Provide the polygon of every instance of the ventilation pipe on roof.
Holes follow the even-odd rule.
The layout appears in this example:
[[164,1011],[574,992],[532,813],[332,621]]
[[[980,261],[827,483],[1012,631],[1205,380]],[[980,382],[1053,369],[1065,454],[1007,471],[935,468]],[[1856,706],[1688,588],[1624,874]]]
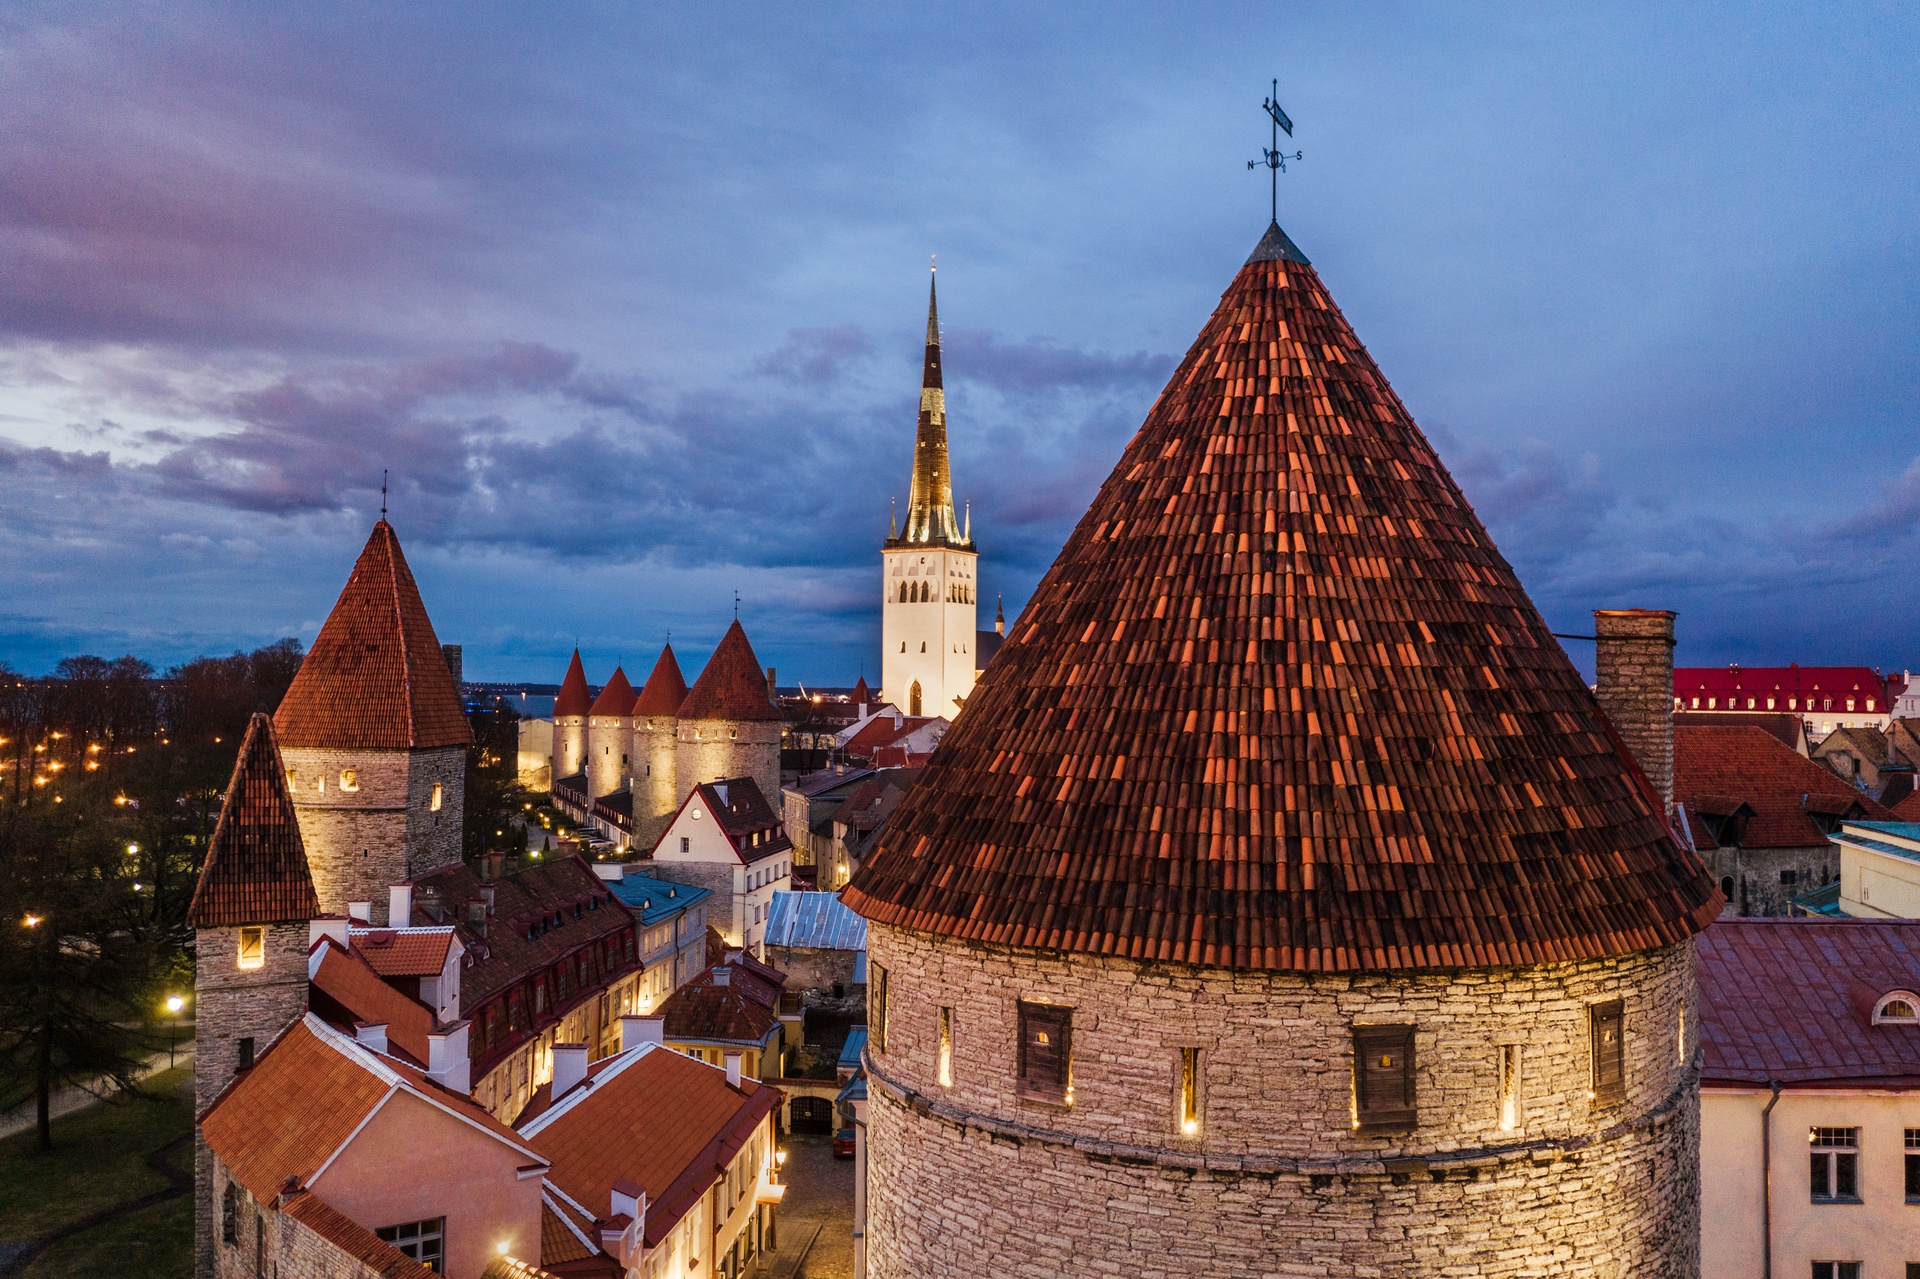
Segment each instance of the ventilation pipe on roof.
[[583,1081],[586,1077],[588,1061],[588,1047],[584,1044],[555,1044],[552,1049],[552,1078],[551,1099],[556,1101]]
[[387,1023],[355,1023],[355,1040],[373,1051],[384,1054],[388,1052]]
[[621,1016],[622,1051],[630,1050],[643,1045],[664,1045],[664,1018],[656,1016],[644,1016],[628,1014]]
[[350,901],[348,905],[348,915],[350,920],[365,924],[371,924],[371,901]]
[[730,1051],[724,1054],[724,1058],[727,1082],[730,1087],[739,1088],[742,1082],[742,1073],[743,1053],[736,1051]]
[[390,885],[390,894],[388,926],[392,928],[405,928],[411,925],[413,891],[411,883]]
[[1673,676],[1674,612],[1666,610],[1595,610],[1596,662],[1596,699],[1671,815],[1673,793]]

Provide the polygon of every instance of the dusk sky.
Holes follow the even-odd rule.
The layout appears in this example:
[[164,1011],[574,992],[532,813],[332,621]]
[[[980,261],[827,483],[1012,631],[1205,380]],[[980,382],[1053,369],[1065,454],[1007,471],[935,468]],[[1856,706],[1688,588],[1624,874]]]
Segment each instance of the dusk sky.
[[379,512],[382,467],[392,472],[391,515],[442,640],[465,645],[467,678],[557,681],[576,640],[597,685],[618,657],[642,676],[669,631],[693,675],[733,610],[784,684],[878,677],[879,543],[909,480],[929,255],[938,254],[956,498],[971,501],[984,608],[1021,606],[1267,222],[1267,174],[1245,168],[1268,137],[1260,104],[1275,76],[1305,157],[1280,178],[1280,217],[1456,476],[1555,630],[1590,633],[1592,607],[1676,608],[1681,663],[1920,665],[1912,590],[1920,571],[1920,9],[1913,5],[1521,6],[62,5],[8,4],[0,19],[0,659],[33,674],[78,651],[170,662],[316,632]]

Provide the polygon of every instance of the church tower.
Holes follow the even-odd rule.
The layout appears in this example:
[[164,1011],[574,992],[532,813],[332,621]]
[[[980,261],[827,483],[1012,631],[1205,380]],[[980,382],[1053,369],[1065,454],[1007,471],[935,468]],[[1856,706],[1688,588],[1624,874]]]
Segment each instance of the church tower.
[[632,721],[634,812],[634,847],[650,848],[670,823],[681,798],[677,788],[678,712],[689,691],[670,644],[666,645],[634,705]]
[[[195,1009],[198,1051],[194,1057],[196,1114],[203,1113],[240,1072],[307,1008],[310,921],[320,910],[271,721],[265,714],[254,715],[245,735],[187,915],[196,935]],[[212,1279],[215,1266],[212,1157],[196,1127],[195,1272],[201,1279]]]
[[951,487],[936,292],[931,283],[921,395],[911,485],[904,529],[891,528],[883,550],[883,612],[882,697],[907,714],[954,718],[975,681],[976,567],[978,555],[967,528],[957,522]]
[[473,739],[453,679],[392,526],[383,518],[376,525],[343,590],[273,718],[312,879],[323,911],[346,915],[352,902],[370,903],[372,922],[385,922],[390,886],[461,860],[466,752]]
[[552,710],[553,732],[550,777],[554,783],[584,773],[587,754],[587,721],[592,701],[578,648],[574,652]]

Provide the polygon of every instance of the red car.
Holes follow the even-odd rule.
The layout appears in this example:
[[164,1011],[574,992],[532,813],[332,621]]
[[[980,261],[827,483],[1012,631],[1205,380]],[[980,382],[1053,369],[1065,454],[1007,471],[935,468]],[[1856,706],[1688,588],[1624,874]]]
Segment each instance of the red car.
[[854,1128],[849,1127],[837,1130],[832,1140],[832,1152],[835,1157],[855,1157],[856,1147]]

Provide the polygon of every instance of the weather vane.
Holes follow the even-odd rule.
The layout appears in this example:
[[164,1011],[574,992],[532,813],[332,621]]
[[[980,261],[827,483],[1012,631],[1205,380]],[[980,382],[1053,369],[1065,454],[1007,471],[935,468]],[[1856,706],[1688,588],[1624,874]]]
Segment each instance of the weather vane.
[[1263,102],[1263,106],[1270,119],[1271,146],[1263,149],[1264,160],[1251,160],[1246,163],[1250,171],[1263,164],[1270,169],[1270,220],[1277,225],[1277,172],[1285,171],[1287,159],[1300,160],[1304,154],[1298,150],[1289,156],[1278,149],[1278,136],[1283,131],[1291,138],[1293,134],[1293,123],[1277,102],[1277,79],[1272,82],[1273,95]]

